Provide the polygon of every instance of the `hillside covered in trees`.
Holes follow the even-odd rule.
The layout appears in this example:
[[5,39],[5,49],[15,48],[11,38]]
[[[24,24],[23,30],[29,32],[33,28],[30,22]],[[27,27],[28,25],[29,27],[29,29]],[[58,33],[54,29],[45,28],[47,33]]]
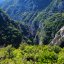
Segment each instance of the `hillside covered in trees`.
[[27,0],[29,1],[25,0],[10,0],[4,1],[6,0],[1,0],[0,7],[1,8],[0,11],[0,64],[64,64],[64,1],[62,0],[34,0],[36,1],[32,0]]

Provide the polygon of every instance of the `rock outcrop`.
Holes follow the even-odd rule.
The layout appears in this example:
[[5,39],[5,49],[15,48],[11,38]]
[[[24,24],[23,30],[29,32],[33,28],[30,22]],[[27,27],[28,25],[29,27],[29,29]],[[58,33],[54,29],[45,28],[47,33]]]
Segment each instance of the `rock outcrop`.
[[64,25],[56,34],[54,39],[52,40],[50,44],[53,45],[58,45],[62,47],[64,47]]

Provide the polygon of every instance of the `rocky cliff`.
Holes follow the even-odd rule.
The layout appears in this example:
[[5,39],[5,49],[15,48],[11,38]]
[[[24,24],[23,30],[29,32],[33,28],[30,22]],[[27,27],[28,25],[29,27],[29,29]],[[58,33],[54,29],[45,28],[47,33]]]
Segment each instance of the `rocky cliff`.
[[50,44],[53,45],[58,45],[62,47],[64,47],[64,25],[56,34],[54,38],[51,42]]

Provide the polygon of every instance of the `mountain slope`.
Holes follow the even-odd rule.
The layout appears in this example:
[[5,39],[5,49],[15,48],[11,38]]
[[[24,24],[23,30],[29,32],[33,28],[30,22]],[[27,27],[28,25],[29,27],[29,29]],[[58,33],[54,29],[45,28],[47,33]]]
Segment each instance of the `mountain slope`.
[[[63,7],[64,3],[63,5],[64,1],[62,0],[52,0],[48,3],[51,3],[47,5],[50,5],[43,10],[42,6],[40,9],[40,5],[38,8],[39,1],[35,1],[37,2],[38,2],[38,3],[35,8],[33,8],[34,4],[33,0],[27,0],[29,1],[23,0],[13,0],[15,2],[11,2],[11,0],[10,1],[8,0],[8,1],[5,5],[6,5],[5,8],[3,4],[2,8],[3,6],[3,8],[10,16],[12,18],[15,20],[20,20],[18,21],[22,22],[23,26],[21,24],[20,26],[20,30],[24,29],[23,30],[23,35],[26,36],[22,38],[25,39],[28,43],[35,44],[33,43],[38,44],[42,44],[42,42],[46,42],[43,44],[48,44],[46,43],[50,42],[50,40],[54,38],[54,35],[57,31],[58,30],[62,27],[60,26],[64,26],[62,25],[63,23],[64,22],[60,20],[64,19],[62,16],[64,13],[63,14],[64,8]],[[53,32],[49,29],[48,28],[52,28],[53,27],[57,29],[55,32]],[[51,25],[47,25],[50,23],[48,23],[50,20],[53,25],[54,23],[54,27],[52,24],[51,27],[49,26]],[[24,3],[24,1],[27,6],[28,4],[29,5],[27,8],[23,6],[26,6],[24,5],[23,5]],[[59,22],[59,26],[57,28],[57,24],[56,26],[55,23],[58,24]],[[49,30],[50,30],[51,33],[46,32]],[[30,4],[29,3],[32,3],[32,5],[31,7]],[[22,1],[23,4],[21,5],[21,1]],[[53,33],[53,38],[52,36]],[[20,1],[20,5],[19,3]],[[27,5],[27,1],[28,3]],[[48,37],[49,36],[51,37]]]
[[[24,11],[36,11],[36,10],[41,10],[47,7],[46,6],[48,6],[51,1],[51,0],[29,0],[27,1],[27,0],[14,0],[12,1],[12,0],[7,0],[7,1],[4,1],[4,5],[2,4],[3,9],[7,10],[6,9],[12,8],[13,11],[13,8],[16,9],[18,11],[18,9],[21,9],[21,12],[24,12]],[[5,5],[5,6],[4,6]],[[14,8],[15,7],[15,8]],[[17,8],[18,7],[18,8]]]
[[[22,21],[26,21],[27,20],[27,21],[30,21],[31,18],[32,17],[33,21],[35,17],[37,17],[38,15],[40,15],[40,12],[42,16],[42,12],[46,12],[50,14],[50,13],[55,13],[55,12],[63,12],[64,11],[64,1],[63,0],[44,0],[42,1],[42,0],[39,1],[39,0],[36,1],[36,0],[34,1],[34,0],[28,0],[27,2],[26,0],[14,0],[12,1],[12,0],[8,0],[6,2],[4,1],[5,4],[1,4],[1,8],[3,8],[10,15],[11,18],[15,20],[19,20],[20,21],[22,20]],[[35,15],[35,17],[32,17],[33,16]],[[41,19],[43,19],[41,18]],[[43,10],[43,11],[42,11]],[[36,15],[35,15],[36,14]],[[44,14],[45,15],[45,14]]]
[[[0,46],[6,46],[10,44],[11,44],[15,47],[18,47],[19,46],[21,42],[25,42],[29,44],[40,44],[39,43],[37,39],[38,39],[38,36],[36,36],[36,32],[33,33],[35,34],[32,34],[32,30],[31,32],[29,26],[28,27],[25,23],[25,25],[21,23],[16,22],[10,19],[6,14],[6,13],[1,10],[0,11]],[[33,29],[35,30],[35,28]],[[35,26],[36,26],[36,25],[35,24]],[[34,41],[34,39],[35,39],[35,40]],[[36,42],[37,42],[38,43],[36,43]]]
[[0,47],[1,45],[4,46],[11,44],[16,47],[18,47],[18,46],[21,41],[21,33],[18,28],[16,23],[12,20],[10,20],[10,19],[1,9],[0,12]]
[[[27,0],[29,1],[25,0],[12,0],[14,1],[10,0],[6,0],[8,1],[4,1],[4,4],[1,4],[1,8],[2,8],[9,14],[12,19],[17,20],[24,20],[24,18],[27,19],[25,18],[29,19],[28,18],[32,17],[32,15],[33,15],[37,12],[38,14],[38,12],[43,10],[44,9],[50,4],[51,0]],[[13,16],[13,17],[12,18],[12,16]]]
[[52,1],[48,7],[47,7],[45,11],[48,12],[46,11],[51,12],[53,12],[51,13],[56,12],[64,12],[64,0],[52,0]]

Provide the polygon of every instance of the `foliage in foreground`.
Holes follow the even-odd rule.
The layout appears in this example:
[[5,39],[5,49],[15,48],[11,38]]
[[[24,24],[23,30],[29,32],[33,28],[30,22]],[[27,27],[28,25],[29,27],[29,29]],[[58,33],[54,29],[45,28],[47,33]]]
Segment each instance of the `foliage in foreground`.
[[24,44],[20,45],[21,46],[17,49],[13,48],[11,45],[4,48],[1,48],[0,51],[0,64],[64,64],[64,48],[60,48],[59,46],[53,46],[45,45],[47,46],[43,45],[42,46],[36,45],[31,46],[33,45],[31,45]]

